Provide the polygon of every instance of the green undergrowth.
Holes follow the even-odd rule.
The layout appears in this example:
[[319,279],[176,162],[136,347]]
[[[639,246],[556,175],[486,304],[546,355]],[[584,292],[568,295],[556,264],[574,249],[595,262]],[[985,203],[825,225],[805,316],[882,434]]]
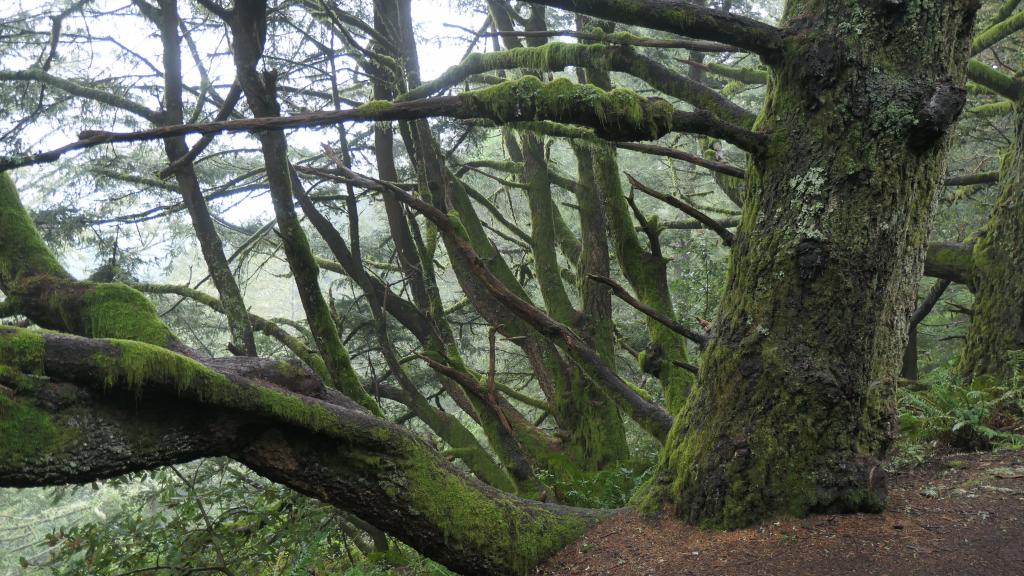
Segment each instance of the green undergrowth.
[[1019,352],[1013,375],[1008,381],[998,382],[988,378],[977,378],[969,383],[958,375],[954,365],[936,370],[923,381],[924,389],[916,390],[907,387],[899,387],[897,394],[901,435],[895,455],[897,461],[919,461],[928,453],[935,450],[969,451],[1024,447],[1024,368]]
[[385,552],[372,552],[342,573],[343,576],[454,576],[454,574],[442,566],[420,555],[410,548],[401,544],[397,544]]
[[539,480],[558,494],[565,504],[580,507],[603,509],[612,509],[626,506],[639,488],[654,472],[654,459],[649,460],[630,460],[619,465],[595,472],[578,472],[572,476],[552,474],[542,469],[536,471]]

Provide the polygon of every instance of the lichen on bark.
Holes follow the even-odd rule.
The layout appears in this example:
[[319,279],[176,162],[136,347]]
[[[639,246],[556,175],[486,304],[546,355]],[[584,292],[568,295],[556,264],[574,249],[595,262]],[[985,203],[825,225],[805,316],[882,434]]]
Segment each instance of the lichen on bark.
[[959,111],[956,84],[963,81],[974,8],[969,2],[852,3],[844,1],[792,0],[786,3],[784,57],[771,70],[765,104],[755,129],[770,135],[765,151],[750,163],[741,221],[713,341],[704,355],[700,380],[675,423],[646,503],[656,506],[664,502],[680,517],[706,525],[737,528],[776,514],[802,515],[820,511],[877,511],[884,501],[884,474],[879,464],[894,430],[892,397],[926,244],[926,234],[937,187],[943,172],[948,119]]

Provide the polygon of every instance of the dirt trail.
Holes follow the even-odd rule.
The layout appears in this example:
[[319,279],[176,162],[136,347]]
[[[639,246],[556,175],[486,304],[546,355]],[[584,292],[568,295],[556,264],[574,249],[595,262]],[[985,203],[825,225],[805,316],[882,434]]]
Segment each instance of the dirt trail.
[[880,515],[816,516],[804,519],[782,519],[745,530],[731,532],[701,531],[670,518],[640,519],[633,511],[618,515],[592,529],[586,537],[549,560],[537,573],[552,576],[760,576],[926,576],[1024,576],[1024,451],[1003,451],[995,453],[948,455],[891,478],[888,511]]

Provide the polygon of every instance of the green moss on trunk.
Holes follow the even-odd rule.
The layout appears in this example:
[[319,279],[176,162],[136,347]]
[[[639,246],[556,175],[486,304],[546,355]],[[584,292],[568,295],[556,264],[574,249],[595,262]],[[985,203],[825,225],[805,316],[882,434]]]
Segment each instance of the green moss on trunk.
[[41,459],[59,453],[74,436],[73,430],[62,426],[48,413],[33,405],[29,400],[16,397],[12,398],[0,392],[0,438],[4,438],[0,445],[0,468],[11,468],[24,461]]
[[771,136],[765,153],[751,162],[741,221],[714,338],[705,355],[700,379],[671,432],[648,504],[667,503],[679,517],[708,525],[737,528],[777,514],[803,515],[820,511],[876,511],[885,497],[884,474],[878,462],[893,434],[893,393],[922,265],[931,210],[943,172],[947,130],[963,103],[963,93],[948,82],[963,82],[974,7],[968,2],[851,3],[845,0],[790,0],[786,5],[786,24],[792,32],[785,40],[785,58],[772,72],[758,129]]
[[973,249],[974,273],[972,279],[976,288],[974,309],[960,366],[962,372],[968,377],[989,376],[998,380],[1009,381],[1013,370],[1009,356],[1011,352],[1024,350],[1024,110],[1019,104],[1015,106],[1015,141],[1006,152],[1000,171],[1000,193],[991,217]]
[[3,171],[0,175],[0,287],[6,292],[24,278],[39,275],[47,275],[62,278],[70,277],[45,245],[37,229],[22,204],[11,175]]

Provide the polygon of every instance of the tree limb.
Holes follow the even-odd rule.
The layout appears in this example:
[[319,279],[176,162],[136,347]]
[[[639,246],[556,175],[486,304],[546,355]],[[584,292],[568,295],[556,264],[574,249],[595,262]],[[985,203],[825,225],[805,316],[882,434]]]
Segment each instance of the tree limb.
[[975,174],[949,177],[944,181],[944,186],[962,186],[986,184],[994,184],[998,182],[999,176],[999,171]]
[[623,142],[618,142],[614,144],[620,148],[655,155],[673,158],[697,165],[719,173],[739,178],[746,178],[745,170],[727,163],[710,160],[669,147],[647,144]]
[[626,176],[633,188],[662,201],[680,210],[703,224],[718,235],[726,246],[732,246],[735,240],[735,234],[725,226],[701,211],[682,200],[673,196],[657,191],[647,186],[640,182],[633,176],[627,173]]
[[973,243],[960,243],[941,242],[929,244],[924,269],[924,275],[948,280],[969,286],[973,285],[974,264],[973,257]]
[[39,68],[30,68],[22,71],[0,71],[0,81],[26,81],[37,82],[56,88],[74,96],[78,96],[129,112],[156,124],[162,124],[162,114],[134,101],[116,94],[109,90],[99,89],[75,81],[57,77]]
[[708,342],[707,337],[695,331],[690,329],[635,298],[621,285],[609,278],[592,274],[587,277],[610,287],[616,296],[632,307],[695,343],[704,348]]
[[938,279],[931,288],[926,298],[917,308],[913,313],[910,320],[910,329],[912,329],[921,323],[930,313],[951,284],[951,280],[942,279]]
[[484,32],[481,37],[492,37],[496,36],[505,37],[535,38],[570,37],[592,42],[659,48],[678,48],[703,52],[739,52],[738,47],[720,43],[686,39],[668,39],[646,38],[627,33],[603,34],[570,30],[531,30],[527,31],[515,30],[501,30],[493,32]]
[[976,59],[971,59],[968,64],[967,74],[968,78],[997,94],[1013,101],[1018,101],[1024,94],[1024,84],[1018,79],[1011,77]]
[[[397,537],[432,558],[464,574],[517,576],[570,542],[604,513],[519,499],[465,476],[409,431],[365,412],[352,402],[323,388],[311,395],[301,395],[269,382],[199,363],[165,350],[132,342],[115,342],[24,330],[0,329],[0,351],[19,346],[20,372],[6,372],[5,385],[14,378],[15,397],[0,396],[10,448],[0,460],[0,486],[34,486],[88,482],[130,472],[212,456],[229,456],[268,478],[354,514]],[[42,373],[50,380],[39,384],[22,373]],[[234,363],[256,360],[236,357]]]
[[534,0],[535,3],[559,8],[621,23],[659,30],[690,37],[733,45],[758,54],[768,63],[775,63],[782,58],[783,31],[764,23],[741,16],[725,13],[678,0],[632,0],[628,2],[617,0]]
[[82,131],[77,141],[50,151],[19,157],[0,159],[0,171],[31,165],[55,161],[68,152],[106,144],[146,141],[190,134],[215,134],[229,132],[259,131],[328,126],[343,122],[407,120],[441,116],[465,119],[485,118],[498,123],[524,122],[545,120],[591,127],[599,137],[611,140],[655,140],[671,131],[691,132],[722,138],[749,152],[759,152],[765,146],[765,137],[744,128],[726,123],[703,111],[689,112],[674,110],[668,102],[657,98],[645,99],[625,89],[607,93],[592,86],[574,84],[564,79],[544,84],[532,75],[491,87],[458,95],[397,103],[375,102],[349,110],[306,113],[292,116],[274,116],[162,127],[132,132]]

